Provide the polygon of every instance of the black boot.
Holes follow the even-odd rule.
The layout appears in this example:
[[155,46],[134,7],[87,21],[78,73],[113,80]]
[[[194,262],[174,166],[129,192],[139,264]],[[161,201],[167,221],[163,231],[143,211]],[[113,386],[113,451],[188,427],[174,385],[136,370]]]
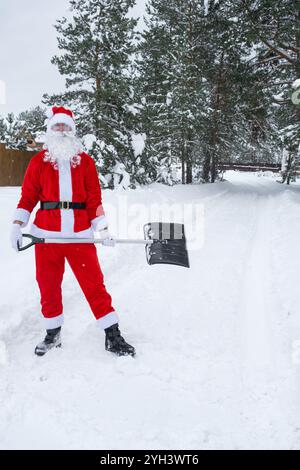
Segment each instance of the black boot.
[[121,335],[118,324],[117,323],[105,329],[106,338],[105,339],[105,348],[106,350],[114,353],[119,356],[130,355],[135,357],[135,348],[127,343]]
[[58,328],[46,330],[47,334],[44,340],[36,346],[35,350],[35,354],[39,356],[43,356],[45,354],[51,349],[54,347],[61,347],[61,340],[60,335],[61,327],[58,327]]

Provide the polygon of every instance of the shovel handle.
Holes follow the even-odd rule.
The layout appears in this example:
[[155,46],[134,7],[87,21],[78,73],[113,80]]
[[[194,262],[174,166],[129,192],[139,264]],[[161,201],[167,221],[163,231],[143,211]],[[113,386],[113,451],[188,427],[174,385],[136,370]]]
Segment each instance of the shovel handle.
[[27,244],[26,245],[21,247],[19,246],[19,242],[17,242],[18,250],[19,251],[23,251],[36,244],[43,243],[45,243],[45,239],[43,238],[36,237],[32,235],[28,234],[22,234],[22,238],[23,237],[31,239],[31,242]]
[[[105,240],[101,239],[77,238],[41,238],[28,234],[22,234],[23,237],[29,238],[32,241],[24,246],[20,247],[18,242],[18,251],[23,251],[27,249],[36,244],[47,243],[53,243],[57,244],[68,243],[99,243],[103,244]],[[115,239],[116,243],[138,244],[151,244],[156,240],[152,240],[146,239],[148,240],[136,239]]]

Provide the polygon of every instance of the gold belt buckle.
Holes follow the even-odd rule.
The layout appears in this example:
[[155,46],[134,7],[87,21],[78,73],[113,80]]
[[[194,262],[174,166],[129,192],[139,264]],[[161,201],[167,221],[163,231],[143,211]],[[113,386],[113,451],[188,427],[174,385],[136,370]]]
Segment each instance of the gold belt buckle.
[[[69,201],[62,201],[62,208],[65,209],[69,209],[70,208],[69,205]],[[66,207],[65,205],[66,203]]]

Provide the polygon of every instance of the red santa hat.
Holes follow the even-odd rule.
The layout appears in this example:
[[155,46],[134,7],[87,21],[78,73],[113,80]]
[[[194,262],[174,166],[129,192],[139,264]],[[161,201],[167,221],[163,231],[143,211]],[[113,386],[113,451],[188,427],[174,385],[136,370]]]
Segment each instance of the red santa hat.
[[47,130],[47,131],[51,129],[52,126],[59,123],[63,123],[71,127],[71,128],[75,133],[75,122],[74,120],[72,111],[63,107],[57,107],[55,106],[47,110],[46,115],[48,119],[46,120]]

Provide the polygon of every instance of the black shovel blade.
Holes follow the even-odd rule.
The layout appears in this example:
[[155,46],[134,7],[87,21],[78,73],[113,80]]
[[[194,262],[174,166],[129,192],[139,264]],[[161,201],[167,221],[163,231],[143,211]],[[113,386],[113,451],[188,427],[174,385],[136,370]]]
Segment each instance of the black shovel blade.
[[146,245],[146,255],[148,264],[152,265],[155,264],[168,264],[190,268],[188,254],[186,246],[186,241],[184,229],[184,224],[174,223],[153,222],[144,225],[144,235],[145,239],[154,240],[153,243]]

